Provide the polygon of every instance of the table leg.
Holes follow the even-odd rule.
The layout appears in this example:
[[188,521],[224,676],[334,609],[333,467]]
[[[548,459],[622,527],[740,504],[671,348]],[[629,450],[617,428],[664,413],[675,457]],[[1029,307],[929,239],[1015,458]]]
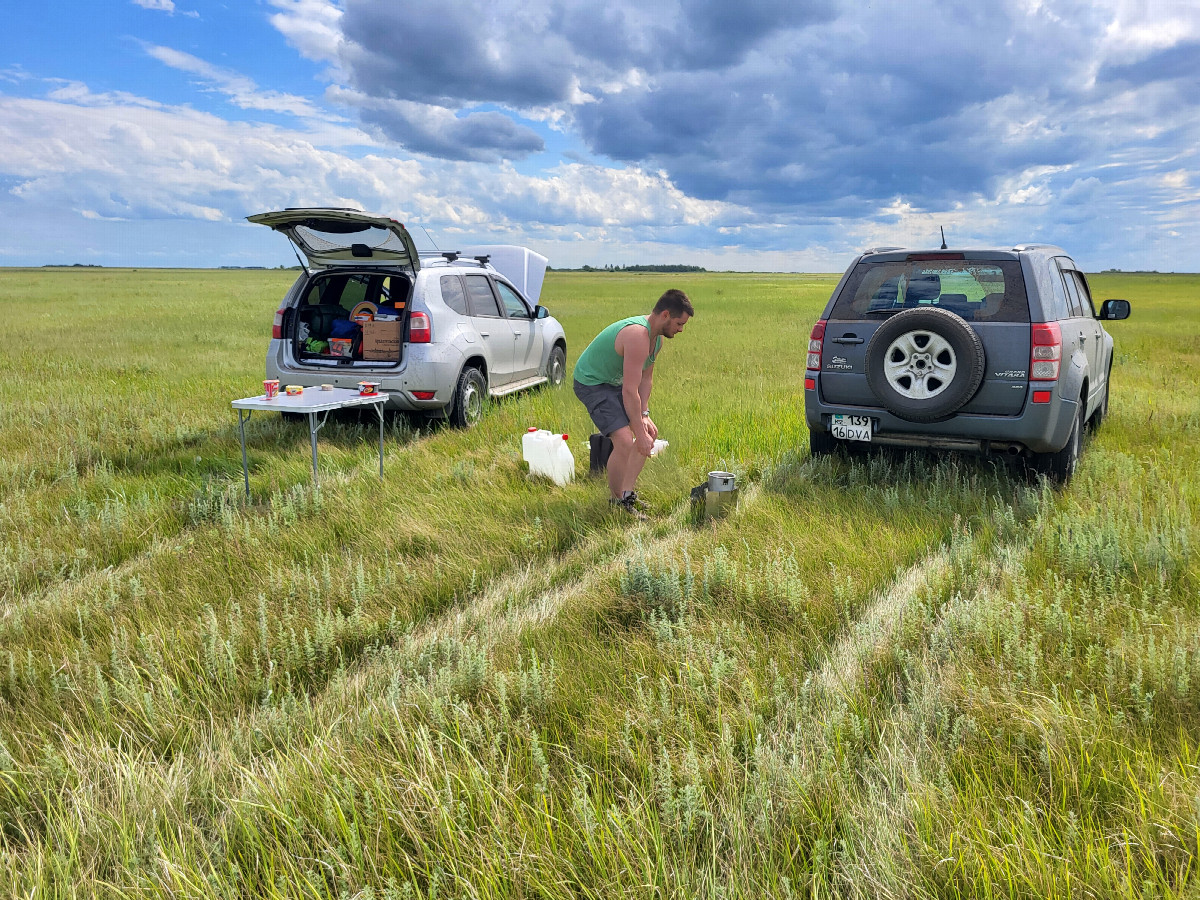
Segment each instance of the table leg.
[[380,480],[383,481],[383,441],[384,425],[383,404],[375,403],[374,407],[379,419],[379,466]]
[[246,412],[245,418],[243,418],[243,410],[238,409],[239,429],[243,467],[245,490],[247,501],[250,499],[250,492],[248,480],[248,466],[245,440],[244,421],[250,418],[250,411]]
[[317,433],[319,428],[317,421],[315,412],[308,412],[309,421],[312,461],[313,476],[314,486],[319,486],[318,478],[317,455]]

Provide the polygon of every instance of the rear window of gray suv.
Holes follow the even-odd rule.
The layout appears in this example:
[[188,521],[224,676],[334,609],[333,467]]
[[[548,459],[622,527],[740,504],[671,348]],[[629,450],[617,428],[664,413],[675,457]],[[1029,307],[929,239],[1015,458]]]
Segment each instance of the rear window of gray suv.
[[830,317],[841,320],[881,316],[911,308],[932,307],[947,309],[969,322],[1028,322],[1030,318],[1024,281],[1019,260],[942,259],[936,260],[907,259],[891,261],[863,262],[855,268]]

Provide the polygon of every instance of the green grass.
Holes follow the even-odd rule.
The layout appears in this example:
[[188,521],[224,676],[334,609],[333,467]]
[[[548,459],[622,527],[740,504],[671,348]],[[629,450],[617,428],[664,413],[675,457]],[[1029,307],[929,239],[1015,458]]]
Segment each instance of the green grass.
[[[257,393],[272,313],[294,272],[0,270],[13,376],[0,381],[0,897],[1195,897],[1200,821],[1200,564],[1198,560],[1200,318],[1192,302],[1200,277],[1108,275],[1092,279],[1097,297],[1128,296],[1134,317],[1109,326],[1117,342],[1110,420],[1089,440],[1075,481],[1059,492],[976,458],[914,454],[810,459],[803,417],[803,349],[834,276],[549,274],[543,299],[568,330],[569,362],[608,321],[645,309],[669,285],[687,290],[699,314],[661,356],[652,406],[670,451],[648,463],[640,488],[656,507],[651,523],[633,526],[609,514],[603,483],[583,477],[563,489],[524,474],[519,435],[530,425],[569,432],[582,474],[590,423],[568,389],[499,401],[471,433],[389,420],[381,484],[372,422],[333,421],[321,435],[321,489],[312,489],[306,429],[256,414],[248,426],[252,500],[245,502],[233,399]],[[742,500],[730,517],[694,526],[686,493],[715,467],[738,473]]]

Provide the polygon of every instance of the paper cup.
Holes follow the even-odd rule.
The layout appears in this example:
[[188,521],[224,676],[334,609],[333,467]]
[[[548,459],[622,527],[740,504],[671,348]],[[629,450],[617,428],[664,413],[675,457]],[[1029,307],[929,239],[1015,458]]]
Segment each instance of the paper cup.
[[274,399],[278,396],[280,384],[279,379],[268,379],[263,381],[264,389],[264,398],[268,400]]

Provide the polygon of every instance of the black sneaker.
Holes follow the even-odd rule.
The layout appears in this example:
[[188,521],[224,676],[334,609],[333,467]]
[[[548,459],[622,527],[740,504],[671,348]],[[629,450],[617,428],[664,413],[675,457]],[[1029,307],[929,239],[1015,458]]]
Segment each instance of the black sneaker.
[[650,509],[650,504],[640,498],[636,491],[630,491],[626,493],[627,498],[638,508],[644,510]]
[[627,492],[621,499],[610,498],[609,504],[614,510],[622,512],[632,518],[639,521],[646,521],[648,517],[635,505],[635,498],[630,496],[631,492]]

